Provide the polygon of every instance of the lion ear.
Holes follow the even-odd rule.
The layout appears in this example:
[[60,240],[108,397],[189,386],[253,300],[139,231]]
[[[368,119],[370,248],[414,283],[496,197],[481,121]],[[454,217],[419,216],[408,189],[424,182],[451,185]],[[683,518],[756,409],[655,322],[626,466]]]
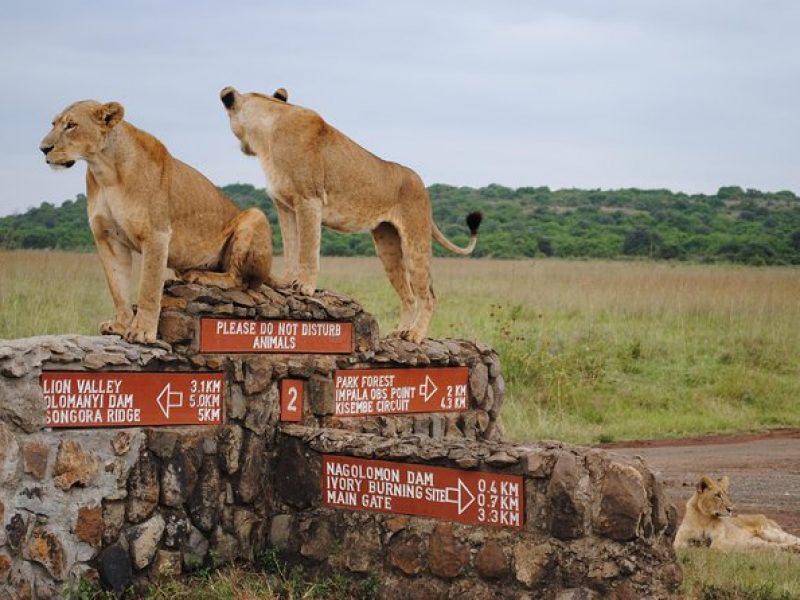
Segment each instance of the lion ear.
[[286,89],[284,88],[279,88],[273,93],[273,97],[283,102],[287,102],[288,100],[288,93]]
[[117,125],[124,118],[124,108],[119,102],[109,102],[102,105],[95,110],[95,118],[110,129]]
[[713,482],[708,476],[704,476],[697,482],[697,491],[701,493],[713,486]]
[[727,492],[729,489],[730,481],[728,476],[726,475],[719,479],[719,483],[722,488]]

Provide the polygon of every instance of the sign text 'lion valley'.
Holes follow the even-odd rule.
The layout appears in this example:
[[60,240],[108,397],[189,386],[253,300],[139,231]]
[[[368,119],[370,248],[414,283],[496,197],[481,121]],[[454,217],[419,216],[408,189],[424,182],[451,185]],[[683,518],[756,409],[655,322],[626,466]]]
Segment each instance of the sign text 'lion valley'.
[[311,353],[344,354],[352,352],[353,347],[352,323],[329,321],[275,320],[263,320],[212,318],[201,318],[200,351],[206,353]]
[[519,476],[355,458],[345,456],[323,455],[322,504],[329,507],[403,514],[430,517],[470,524],[520,528],[524,525],[524,507],[523,478]]
[[437,368],[393,369],[359,369],[337,370],[335,374],[335,414],[339,416],[354,416],[430,412],[449,412],[467,410],[468,367],[444,367]]
[[223,373],[129,372],[98,372],[46,371],[41,374],[40,382],[47,407],[47,426],[55,428],[76,427],[152,426],[163,425],[215,425],[223,422]]

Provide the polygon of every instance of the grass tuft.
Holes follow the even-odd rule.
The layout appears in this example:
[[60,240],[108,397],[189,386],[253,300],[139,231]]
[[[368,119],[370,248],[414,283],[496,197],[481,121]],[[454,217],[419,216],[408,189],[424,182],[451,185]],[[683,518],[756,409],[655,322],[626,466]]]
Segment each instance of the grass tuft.
[[800,597],[800,555],[777,551],[724,553],[704,548],[693,548],[680,551],[678,555],[684,571],[683,593],[688,600],[794,600]]

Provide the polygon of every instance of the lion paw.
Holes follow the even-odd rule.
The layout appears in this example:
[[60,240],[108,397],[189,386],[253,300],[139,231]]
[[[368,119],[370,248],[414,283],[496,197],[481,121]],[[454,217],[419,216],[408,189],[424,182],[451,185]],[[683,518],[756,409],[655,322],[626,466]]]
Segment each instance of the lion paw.
[[108,320],[100,323],[99,328],[101,335],[115,335],[124,336],[128,329],[127,325],[117,320]]
[[188,271],[181,274],[180,276],[182,280],[188,283],[193,283],[202,284],[203,273],[199,271]]
[[417,344],[421,343],[424,339],[424,334],[421,333],[412,329],[404,330],[399,333],[399,337],[404,340]]
[[243,282],[229,273],[221,273],[209,271],[204,271],[192,270],[181,275],[184,281],[205,286],[213,286],[224,290],[228,290],[236,288],[241,288]]
[[294,290],[304,295],[309,296],[314,296],[315,288],[312,284],[304,283],[298,280],[293,280],[290,287]]
[[140,319],[138,314],[124,333],[124,338],[129,342],[143,344],[153,344],[157,341],[156,326],[145,323],[144,319]]

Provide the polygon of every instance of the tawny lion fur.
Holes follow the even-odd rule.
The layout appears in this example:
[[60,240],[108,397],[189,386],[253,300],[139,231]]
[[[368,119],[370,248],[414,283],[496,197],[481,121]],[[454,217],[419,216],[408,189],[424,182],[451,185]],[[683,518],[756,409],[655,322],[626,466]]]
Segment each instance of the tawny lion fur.
[[258,157],[265,174],[267,190],[277,209],[282,236],[287,278],[306,295],[314,292],[319,268],[321,225],[340,232],[371,231],[376,250],[391,283],[401,299],[400,321],[395,334],[417,342],[425,338],[435,306],[431,280],[431,238],[453,253],[470,254],[476,245],[480,214],[472,213],[467,220],[472,235],[468,246],[462,249],[448,241],[433,221],[430,197],[420,177],[409,168],[378,158],[329,125],[314,111],[288,103],[286,90],[280,88],[272,97],[256,93],[243,94],[227,86],[221,92],[221,99],[227,110],[231,127],[245,154]]
[[698,481],[695,492],[687,503],[685,516],[676,534],[674,544],[675,548],[683,548],[693,546],[708,546],[722,551],[760,549],[786,549],[800,552],[800,538],[783,531],[777,523],[763,515],[742,515],[732,516],[733,512],[729,492],[729,480],[727,476],[717,481],[705,475]]
[[[269,281],[271,262],[271,233],[266,216],[257,209],[241,211],[198,171],[171,156],[163,144],[154,137],[123,120],[124,110],[120,103],[85,100],[71,104],[53,119],[52,128],[39,145],[53,168],[69,168],[80,158],[87,163],[86,181],[88,218],[116,311],[116,317],[99,325],[101,333],[123,335],[128,341],[150,343],[156,340],[165,270],[168,266],[187,281],[228,288],[240,286],[244,283],[255,286]],[[143,255],[138,293],[138,307],[135,314],[130,302],[132,252]]]

